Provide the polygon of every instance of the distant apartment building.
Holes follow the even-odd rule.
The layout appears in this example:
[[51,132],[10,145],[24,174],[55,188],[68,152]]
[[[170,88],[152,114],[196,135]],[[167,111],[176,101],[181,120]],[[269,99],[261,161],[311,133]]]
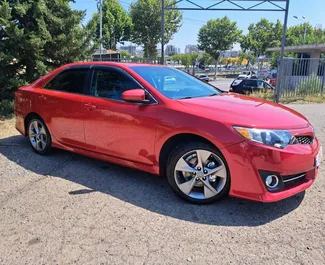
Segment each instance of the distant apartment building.
[[121,46],[120,49],[121,50],[126,51],[132,55],[132,56],[136,55],[136,46],[134,45],[129,45],[125,46]]
[[198,45],[193,45],[189,44],[185,46],[185,53],[188,54],[193,53],[191,52],[200,53],[200,51],[197,46]]
[[165,49],[165,54],[169,56],[176,54],[180,54],[180,48],[175,47],[175,45],[167,45]]

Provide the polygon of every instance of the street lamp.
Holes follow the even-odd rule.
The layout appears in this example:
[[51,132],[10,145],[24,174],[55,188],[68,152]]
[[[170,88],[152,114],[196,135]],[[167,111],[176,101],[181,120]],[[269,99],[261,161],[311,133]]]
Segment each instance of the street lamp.
[[307,22],[305,15],[304,17],[303,15],[301,20],[298,16],[293,16],[294,18],[304,23],[304,31],[303,44],[305,44],[307,31],[308,21]]
[[[304,45],[306,41],[306,37],[307,31],[308,21],[306,21],[306,17],[304,16],[302,16],[302,19],[298,18],[298,16],[293,16],[294,18],[298,20],[303,22],[304,24],[304,34],[303,39],[303,43]],[[303,59],[303,53],[301,53],[301,59]]]

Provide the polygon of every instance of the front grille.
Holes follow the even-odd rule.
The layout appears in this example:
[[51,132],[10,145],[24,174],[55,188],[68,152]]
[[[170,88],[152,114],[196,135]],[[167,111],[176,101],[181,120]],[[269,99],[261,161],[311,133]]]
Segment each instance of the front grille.
[[311,136],[297,136],[294,138],[296,138],[299,144],[312,144],[313,142],[313,137]]
[[282,180],[285,187],[288,186],[300,183],[301,182],[306,179],[306,174],[304,173],[300,173],[302,174],[298,174],[286,176],[282,176]]

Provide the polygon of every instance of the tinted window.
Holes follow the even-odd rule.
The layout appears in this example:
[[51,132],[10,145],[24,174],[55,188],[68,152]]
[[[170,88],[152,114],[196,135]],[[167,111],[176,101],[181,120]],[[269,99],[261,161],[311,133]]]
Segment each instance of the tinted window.
[[66,70],[60,73],[45,86],[46,89],[62,91],[72,93],[83,94],[86,78],[88,71],[88,69],[72,69],[70,70]]
[[122,93],[127,90],[136,89],[141,88],[136,82],[125,75],[116,70],[112,69],[98,69],[94,71],[91,90],[93,95],[100,97],[112,99],[117,100],[122,100]]
[[265,86],[264,82],[260,80],[258,80],[257,83],[257,87],[260,88],[264,88]]
[[245,80],[245,84],[243,85],[251,87],[256,87],[257,85],[255,80]]

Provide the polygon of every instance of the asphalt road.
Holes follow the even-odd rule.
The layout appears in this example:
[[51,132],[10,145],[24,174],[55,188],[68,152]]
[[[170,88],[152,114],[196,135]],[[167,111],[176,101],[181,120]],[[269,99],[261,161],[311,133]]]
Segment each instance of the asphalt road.
[[[0,264],[188,264],[306,264],[325,265],[325,170],[321,169],[319,176],[312,187],[305,192],[277,203],[265,204],[232,198],[207,206],[192,205],[176,197],[171,191],[165,179],[60,150],[55,150],[52,155],[43,157],[32,152],[25,138],[16,133],[13,120],[0,121]],[[308,117],[315,127],[320,141],[325,145],[325,104],[290,105]]]
[[220,89],[224,91],[229,91],[229,88],[234,79],[218,79],[215,81],[211,81],[210,83]]

